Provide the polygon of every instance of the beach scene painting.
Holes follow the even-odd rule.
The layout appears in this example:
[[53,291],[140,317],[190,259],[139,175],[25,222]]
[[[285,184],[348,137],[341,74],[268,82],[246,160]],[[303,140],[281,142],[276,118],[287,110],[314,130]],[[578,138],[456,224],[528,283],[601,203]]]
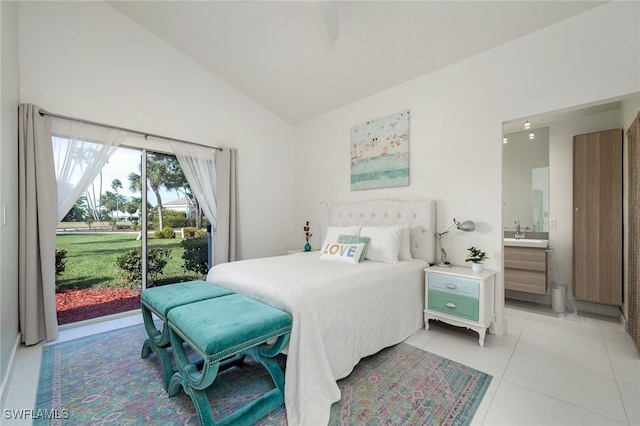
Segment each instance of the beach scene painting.
[[405,111],[353,126],[351,130],[351,190],[359,190],[403,186],[409,185],[409,111]]

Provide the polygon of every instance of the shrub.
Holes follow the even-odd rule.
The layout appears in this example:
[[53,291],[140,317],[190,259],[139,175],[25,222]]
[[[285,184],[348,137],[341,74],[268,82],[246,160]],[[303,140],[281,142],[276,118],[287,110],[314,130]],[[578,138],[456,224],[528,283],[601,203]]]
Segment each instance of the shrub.
[[175,238],[175,233],[171,227],[167,226],[160,230],[156,230],[154,234],[156,239],[166,239]]
[[[130,249],[125,254],[116,257],[116,265],[123,271],[121,277],[125,281],[132,287],[140,285],[142,281],[142,253],[141,249]],[[167,249],[154,248],[148,250],[147,261],[148,259],[148,279],[147,286],[150,287],[156,284],[159,276],[163,273],[163,270],[166,265],[168,260],[171,256],[171,250]]]
[[56,249],[55,254],[55,273],[56,277],[61,275],[65,271],[66,265],[65,266],[65,261],[67,254],[67,250],[65,249]]
[[[181,247],[184,248],[184,252],[182,256],[184,263],[183,268],[187,271],[191,271],[203,275],[207,274],[209,269],[208,264],[208,243],[207,238],[199,237],[186,238],[187,233],[185,228],[185,239],[181,241]],[[203,230],[197,230],[196,232]],[[205,232],[204,231],[206,237],[206,230]]]
[[[162,210],[163,218],[163,227],[167,227],[178,228],[188,226],[190,225],[189,221],[184,212],[177,211],[163,208]],[[157,228],[159,224],[157,208],[154,208],[150,216],[150,220],[152,227]]]
[[184,237],[182,237],[186,240],[188,239],[201,238],[205,238],[207,235],[207,231],[204,229],[200,229],[193,227],[185,227],[184,229],[183,227]]
[[[206,216],[203,215],[202,218],[201,223],[201,227],[206,229],[206,228],[209,224],[209,222]],[[191,227],[195,227],[196,225],[196,219],[195,215],[194,215],[189,218],[189,224]]]

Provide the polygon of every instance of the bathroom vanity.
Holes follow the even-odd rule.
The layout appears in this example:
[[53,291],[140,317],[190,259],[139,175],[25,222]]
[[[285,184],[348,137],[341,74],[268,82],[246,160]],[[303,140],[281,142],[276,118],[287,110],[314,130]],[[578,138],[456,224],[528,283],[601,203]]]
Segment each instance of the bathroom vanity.
[[504,279],[505,289],[529,293],[545,295],[547,291],[547,269],[548,263],[547,258],[548,244],[548,240],[526,239],[504,238],[504,262],[505,272]]

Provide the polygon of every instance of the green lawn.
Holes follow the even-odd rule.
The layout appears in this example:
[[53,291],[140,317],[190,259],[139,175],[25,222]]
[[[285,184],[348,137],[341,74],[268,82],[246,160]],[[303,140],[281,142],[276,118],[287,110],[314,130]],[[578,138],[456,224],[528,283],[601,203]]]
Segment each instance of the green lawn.
[[[56,279],[57,288],[126,287],[129,285],[120,279],[121,270],[115,264],[116,257],[123,254],[128,250],[141,247],[141,241],[136,240],[137,233],[113,233],[104,232],[91,234],[63,234],[57,236],[57,249],[67,249],[66,265],[65,272]],[[158,285],[204,278],[203,276],[184,270],[182,255],[184,251],[180,245],[181,238],[167,239],[155,239],[151,233],[148,237],[148,247],[159,247],[171,250],[171,257],[158,281]]]

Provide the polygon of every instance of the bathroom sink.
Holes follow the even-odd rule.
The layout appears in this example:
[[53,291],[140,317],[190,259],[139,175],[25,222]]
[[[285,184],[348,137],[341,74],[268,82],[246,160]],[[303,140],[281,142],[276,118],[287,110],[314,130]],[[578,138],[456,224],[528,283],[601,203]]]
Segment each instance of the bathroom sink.
[[523,247],[544,248],[548,248],[548,240],[544,239],[528,239],[504,238],[504,246]]

